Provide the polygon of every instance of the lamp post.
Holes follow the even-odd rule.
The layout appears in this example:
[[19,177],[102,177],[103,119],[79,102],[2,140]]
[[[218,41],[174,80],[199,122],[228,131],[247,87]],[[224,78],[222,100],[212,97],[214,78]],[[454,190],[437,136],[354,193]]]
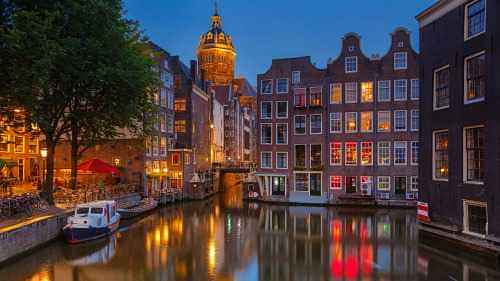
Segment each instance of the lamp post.
[[46,166],[47,150],[47,148],[42,148],[41,147],[40,152],[42,159],[42,184],[45,184]]

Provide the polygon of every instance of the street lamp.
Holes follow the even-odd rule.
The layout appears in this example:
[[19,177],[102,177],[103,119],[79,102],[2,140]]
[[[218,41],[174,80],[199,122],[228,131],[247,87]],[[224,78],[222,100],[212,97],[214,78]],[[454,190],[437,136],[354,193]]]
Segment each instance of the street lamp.
[[47,155],[48,153],[47,148],[42,148],[41,147],[40,152],[42,159],[42,184],[45,184],[46,170],[46,161]]

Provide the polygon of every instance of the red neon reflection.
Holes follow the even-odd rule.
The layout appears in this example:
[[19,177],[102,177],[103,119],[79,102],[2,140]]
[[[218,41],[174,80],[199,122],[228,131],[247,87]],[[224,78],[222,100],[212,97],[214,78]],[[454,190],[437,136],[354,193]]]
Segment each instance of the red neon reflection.
[[342,225],[342,224],[341,220],[337,219],[336,219],[331,222],[332,233],[332,237],[334,241],[339,241],[341,237]]
[[371,245],[362,245],[360,250],[360,254],[362,261],[362,273],[364,277],[367,277],[371,275],[373,270],[373,249]]
[[348,279],[353,279],[357,278],[359,271],[359,264],[356,257],[352,256],[348,256],[345,263],[345,277]]

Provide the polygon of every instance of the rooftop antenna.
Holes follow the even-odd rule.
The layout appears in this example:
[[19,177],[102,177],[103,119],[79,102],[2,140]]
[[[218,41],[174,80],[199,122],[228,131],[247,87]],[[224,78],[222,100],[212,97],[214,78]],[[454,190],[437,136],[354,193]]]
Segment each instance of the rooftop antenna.
[[218,0],[214,0],[214,15],[218,15]]

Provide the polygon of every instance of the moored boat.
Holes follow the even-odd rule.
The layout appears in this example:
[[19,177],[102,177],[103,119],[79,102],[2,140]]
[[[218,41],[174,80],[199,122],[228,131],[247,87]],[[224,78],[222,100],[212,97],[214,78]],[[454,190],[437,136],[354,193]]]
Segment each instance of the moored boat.
[[123,219],[128,219],[133,218],[150,211],[156,208],[158,204],[158,202],[152,198],[144,198],[146,199],[141,200],[138,205],[128,208],[118,209],[118,213],[120,214]]
[[74,215],[70,216],[67,224],[63,229],[64,236],[69,244],[76,244],[108,236],[118,229],[120,220],[120,215],[116,210],[116,201],[97,201],[84,204],[77,205]]

